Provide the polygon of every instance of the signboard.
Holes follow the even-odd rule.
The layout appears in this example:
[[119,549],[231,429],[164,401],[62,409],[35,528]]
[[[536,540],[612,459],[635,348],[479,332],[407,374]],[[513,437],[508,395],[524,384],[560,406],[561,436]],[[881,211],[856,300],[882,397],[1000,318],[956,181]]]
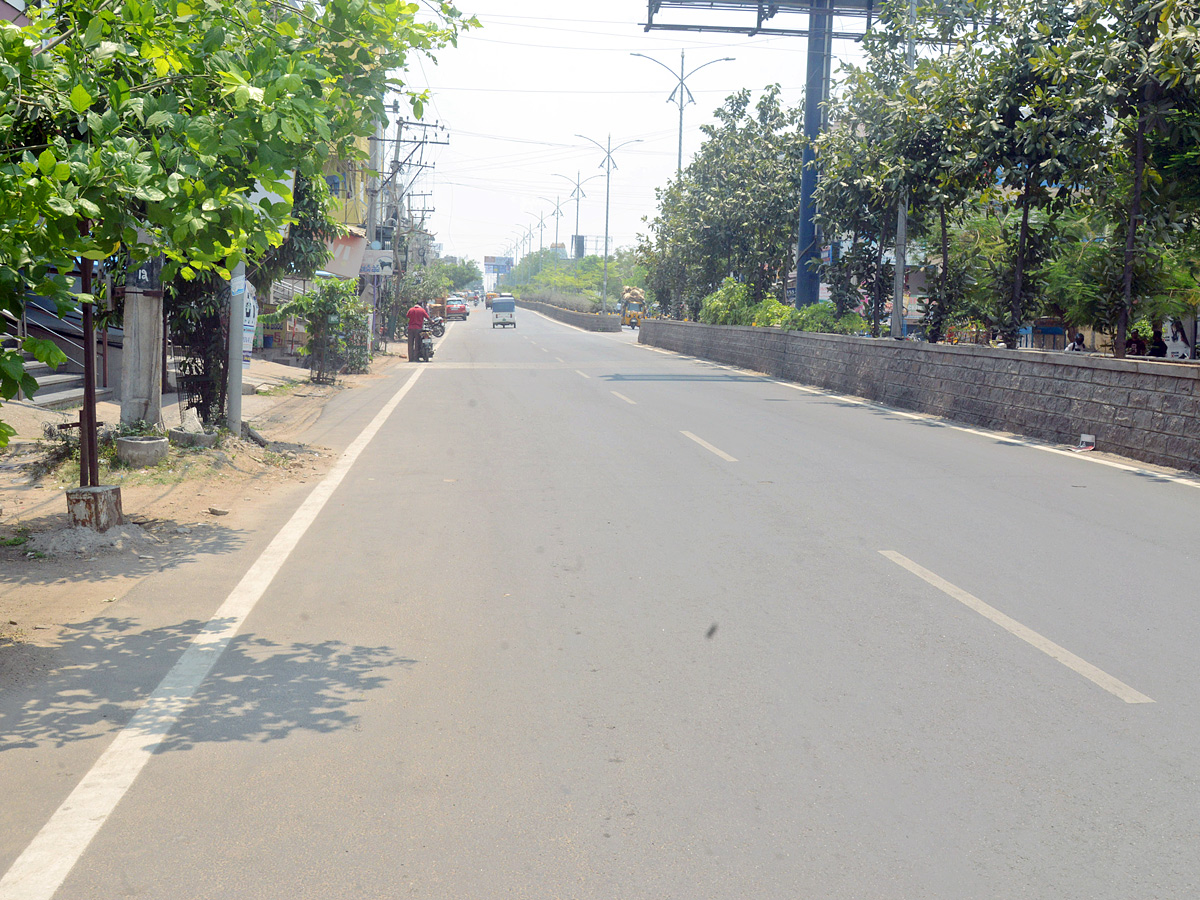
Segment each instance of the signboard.
[[386,250],[366,249],[363,254],[358,275],[389,275],[393,274],[394,263],[392,250]]
[[126,286],[127,291],[136,291],[152,296],[162,296],[161,274],[163,265],[163,257],[157,256],[141,262],[127,275]]
[[484,273],[500,275],[509,273],[513,267],[513,257],[484,256]]
[[242,279],[243,288],[241,292],[244,304],[243,333],[243,363],[248,365],[251,360],[251,356],[257,324],[259,309],[253,286],[246,282],[243,274]]

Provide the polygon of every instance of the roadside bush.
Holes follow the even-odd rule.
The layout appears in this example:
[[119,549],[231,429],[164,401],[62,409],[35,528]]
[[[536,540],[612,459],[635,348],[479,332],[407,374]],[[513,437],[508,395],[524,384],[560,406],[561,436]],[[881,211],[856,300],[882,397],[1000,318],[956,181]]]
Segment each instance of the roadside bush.
[[855,312],[848,312],[838,318],[833,303],[821,302],[795,310],[795,324],[786,326],[790,329],[803,331],[850,335],[864,333],[869,327],[865,319]]
[[308,340],[302,352],[311,357],[311,378],[315,381],[332,381],[336,374],[343,371],[360,373],[368,370],[370,357],[370,344],[367,325],[369,310],[365,302],[358,296],[356,282],[333,278],[317,280],[314,290],[297,296],[263,319],[265,323],[272,324],[283,321],[290,316],[302,318],[306,324]]
[[769,297],[751,306],[749,286],[736,283],[732,278],[726,278],[719,289],[702,300],[699,319],[706,324],[776,327],[791,331],[803,331],[842,334],[856,334],[864,332],[868,327],[866,322],[858,313],[849,312],[839,317],[833,305],[827,302],[814,304],[798,309]]
[[581,293],[571,293],[551,289],[526,287],[514,289],[515,296],[525,300],[545,303],[561,308],[578,312],[591,313],[599,311],[600,303],[600,296],[591,292]]
[[702,299],[699,317],[701,323],[715,325],[749,325],[753,323],[752,309],[749,300],[749,288],[731,278],[727,277],[716,291]]

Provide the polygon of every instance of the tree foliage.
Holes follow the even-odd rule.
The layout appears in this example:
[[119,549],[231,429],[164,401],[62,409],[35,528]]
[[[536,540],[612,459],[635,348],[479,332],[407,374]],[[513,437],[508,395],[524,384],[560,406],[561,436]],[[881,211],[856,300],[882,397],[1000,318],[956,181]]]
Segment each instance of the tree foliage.
[[756,303],[771,294],[782,301],[785,281],[793,256],[798,213],[803,140],[799,132],[800,110],[783,107],[778,86],[768,87],[752,107],[749,89],[733,94],[715,113],[717,124],[703,126],[706,142],[677,180],[658,192],[659,208],[640,247],[640,259],[647,269],[648,283],[659,301],[675,315],[697,315],[700,301],[730,276],[747,286]]
[[[0,309],[19,318],[29,291],[65,306],[93,298],[73,294],[69,276],[78,258],[102,260],[124,249],[132,261],[165,256],[164,282],[213,274],[227,279],[230,267],[243,260],[264,261],[283,242],[282,229],[292,219],[291,173],[316,182],[327,157],[356,158],[355,139],[370,134],[383,118],[387,92],[407,93],[418,115],[425,97],[405,90],[403,72],[411,52],[432,52],[455,41],[459,28],[469,24],[448,1],[432,3],[437,15],[418,19],[416,3],[343,0],[288,6],[257,0],[121,0],[65,0],[52,6],[30,5],[28,27],[0,21],[0,220]],[[13,370],[13,351],[5,350],[3,371]],[[255,199],[256,188],[273,193],[279,200]]]

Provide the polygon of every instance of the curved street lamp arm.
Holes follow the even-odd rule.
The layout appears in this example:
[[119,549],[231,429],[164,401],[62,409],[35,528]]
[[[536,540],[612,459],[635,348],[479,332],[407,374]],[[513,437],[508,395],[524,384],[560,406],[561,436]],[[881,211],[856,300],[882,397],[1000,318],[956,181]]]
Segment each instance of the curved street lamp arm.
[[596,146],[604,153],[610,156],[610,151],[605,146],[600,144],[592,138],[577,133],[575,136],[587,140]]
[[730,61],[735,61],[735,58],[719,58],[702,64],[691,71],[684,76],[684,79],[689,78],[697,72],[705,67],[719,62]]
[[672,77],[681,82],[682,80],[678,72],[674,71],[670,66],[652,57],[641,53],[633,52],[629,55],[647,59],[659,65],[671,73]]

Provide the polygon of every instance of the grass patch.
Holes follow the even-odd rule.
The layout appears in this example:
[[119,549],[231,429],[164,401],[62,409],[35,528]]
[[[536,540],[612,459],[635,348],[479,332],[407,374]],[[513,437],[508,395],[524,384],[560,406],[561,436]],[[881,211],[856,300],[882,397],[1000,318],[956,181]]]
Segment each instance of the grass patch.
[[18,547],[23,545],[28,542],[30,535],[28,528],[22,527],[17,529],[16,534],[8,538],[0,539],[0,547]]
[[284,381],[265,390],[259,390],[257,393],[262,396],[276,397],[285,395],[304,383],[303,381]]

